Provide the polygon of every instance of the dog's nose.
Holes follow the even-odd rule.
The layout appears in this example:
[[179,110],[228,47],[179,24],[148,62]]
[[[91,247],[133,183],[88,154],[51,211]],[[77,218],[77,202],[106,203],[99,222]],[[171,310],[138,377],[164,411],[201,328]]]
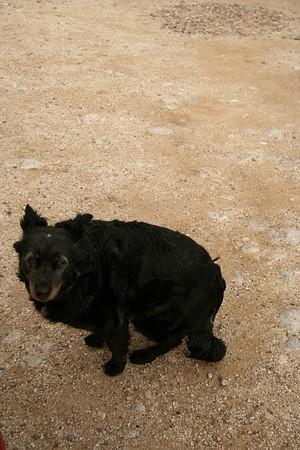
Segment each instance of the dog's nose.
[[45,284],[43,284],[36,287],[36,294],[39,299],[43,300],[47,299],[51,291],[51,287]]

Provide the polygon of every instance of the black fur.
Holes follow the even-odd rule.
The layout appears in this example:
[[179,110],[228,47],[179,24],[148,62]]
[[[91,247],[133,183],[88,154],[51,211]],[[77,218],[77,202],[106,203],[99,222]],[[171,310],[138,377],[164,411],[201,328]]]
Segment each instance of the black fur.
[[90,214],[79,215],[73,219],[58,223],[54,226],[48,226],[47,221],[27,205],[21,223],[24,237],[13,245],[19,255],[19,279],[24,282],[37,310],[50,321],[58,321],[93,332],[85,338],[86,344],[93,347],[101,347],[105,341],[112,353],[112,357],[105,365],[105,372],[110,375],[116,375],[122,372],[126,364],[129,341],[128,325],[131,321],[136,329],[156,343],[145,349],[133,351],[130,355],[131,363],[142,364],[152,361],[158,356],[177,346],[185,336],[192,358],[210,361],[220,361],[227,351],[224,342],[213,335],[213,325],[215,317],[222,303],[225,285],[219,265],[214,262],[205,249],[183,234],[164,228],[140,222],[103,221],[93,220]]

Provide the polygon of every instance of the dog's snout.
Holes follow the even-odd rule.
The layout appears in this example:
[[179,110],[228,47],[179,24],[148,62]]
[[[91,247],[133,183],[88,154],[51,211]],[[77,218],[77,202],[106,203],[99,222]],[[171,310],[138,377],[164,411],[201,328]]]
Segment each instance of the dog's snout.
[[37,297],[41,300],[44,300],[48,298],[51,292],[51,286],[50,286],[47,284],[38,284],[40,285],[36,286],[36,289],[35,289]]

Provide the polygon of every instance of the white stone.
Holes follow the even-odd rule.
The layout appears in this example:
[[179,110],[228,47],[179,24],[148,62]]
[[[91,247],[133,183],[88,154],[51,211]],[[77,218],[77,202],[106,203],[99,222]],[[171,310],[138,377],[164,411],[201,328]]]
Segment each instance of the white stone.
[[292,171],[298,168],[299,162],[298,162],[294,160],[282,160],[279,165],[279,170],[290,170]]
[[88,123],[92,123],[96,122],[100,118],[99,114],[95,113],[91,113],[84,116],[84,121]]
[[255,230],[258,231],[264,231],[266,228],[267,227],[263,224],[253,219],[252,218],[249,222],[250,227]]
[[4,342],[6,344],[14,344],[21,336],[21,335],[20,331],[16,330],[13,331],[3,338],[2,342]]
[[279,249],[274,249],[276,250],[271,250],[268,255],[268,263],[269,265],[274,263],[277,262],[287,259],[287,253],[285,250]]
[[262,159],[260,160],[267,161],[278,161],[280,158],[275,155],[274,155],[270,153],[266,154],[265,152],[265,154],[261,154],[260,158]]
[[153,127],[149,129],[150,134],[157,135],[169,135],[173,134],[173,132],[170,128],[164,127]]
[[228,385],[229,381],[226,379],[222,377],[219,378],[221,386],[225,386],[224,387]]
[[145,393],[145,397],[149,400],[151,400],[153,396],[152,397],[152,393],[151,390],[146,390]]
[[27,355],[23,357],[23,360],[26,366],[27,365],[29,367],[35,367],[39,366],[42,362],[42,357],[36,354],[31,354],[33,355]]
[[280,322],[281,326],[286,327],[290,332],[295,334],[300,332],[300,307],[295,307],[287,310],[280,315]]
[[137,437],[138,436],[138,432],[133,430],[131,432],[130,430],[127,434],[127,436],[129,439],[133,439]]
[[6,344],[12,344],[16,342],[21,336],[21,334],[18,330],[14,330],[6,336],[3,340],[2,342]]
[[239,154],[238,160],[239,164],[245,163],[256,160],[256,155],[252,153],[244,153],[240,155]]
[[289,228],[285,228],[281,230],[284,238],[287,242],[289,244],[293,246],[297,246],[300,242],[300,229],[291,227]]
[[284,282],[288,284],[293,284],[295,281],[295,274],[291,272],[285,271],[280,271],[280,275]]
[[246,242],[241,248],[242,252],[246,254],[254,257],[258,260],[260,256],[260,252],[258,244],[255,242]]
[[282,130],[281,129],[273,128],[271,129],[270,129],[268,134],[271,138],[275,139],[280,140],[284,137],[284,134]]
[[296,336],[290,336],[287,341],[286,343],[286,347],[287,349],[292,351],[293,350],[299,351],[300,349],[300,338]]
[[242,285],[246,278],[246,274],[243,272],[238,271],[236,272],[235,273],[235,281],[238,285]]
[[225,222],[228,218],[228,216],[226,212],[222,211],[209,211],[207,214],[209,217],[221,223],[221,222]]
[[170,96],[166,96],[162,98],[162,103],[163,101],[164,105],[167,109],[174,110],[178,108],[178,99],[177,101],[176,97]]
[[39,169],[43,167],[43,163],[37,160],[33,159],[24,159],[21,164],[20,168],[24,170]]
[[289,361],[286,355],[280,355],[278,359],[278,361],[279,365],[283,366],[287,365]]
[[141,414],[144,414],[146,411],[146,409],[143,403],[142,402],[138,402],[136,405],[136,411]]

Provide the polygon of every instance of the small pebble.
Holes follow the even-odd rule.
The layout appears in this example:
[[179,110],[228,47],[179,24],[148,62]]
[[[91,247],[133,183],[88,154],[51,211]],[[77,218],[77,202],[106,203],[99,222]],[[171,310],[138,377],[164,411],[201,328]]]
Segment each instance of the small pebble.
[[136,406],[136,410],[138,413],[143,414],[146,412],[146,409],[143,403],[139,402],[138,402]]
[[78,437],[76,433],[72,432],[71,432],[66,435],[66,439],[71,442],[73,442],[78,439],[76,438]]
[[219,379],[221,386],[225,386],[224,387],[228,385],[228,380],[222,377],[219,377]]
[[23,170],[28,170],[39,169],[43,167],[43,163],[37,160],[33,159],[24,159],[22,163],[21,164],[20,168]]
[[150,134],[155,135],[169,135],[173,134],[173,132],[170,128],[162,127],[154,127],[149,129]]
[[283,312],[280,316],[280,325],[287,328],[291,333],[295,334],[300,332],[300,307],[294,307],[296,308],[291,308]]
[[245,282],[246,278],[246,274],[244,272],[238,271],[236,272],[235,273],[235,281],[237,285],[241,285]]
[[27,355],[23,357],[23,360],[26,366],[31,367],[35,367],[39,366],[42,362],[43,360],[41,359],[43,358],[38,355]]
[[287,341],[285,345],[288,350],[293,351],[300,351],[300,338],[297,336],[290,336]]
[[268,134],[269,136],[270,137],[277,140],[281,140],[284,136],[284,134],[282,130],[281,129],[273,128],[271,129],[270,129]]

